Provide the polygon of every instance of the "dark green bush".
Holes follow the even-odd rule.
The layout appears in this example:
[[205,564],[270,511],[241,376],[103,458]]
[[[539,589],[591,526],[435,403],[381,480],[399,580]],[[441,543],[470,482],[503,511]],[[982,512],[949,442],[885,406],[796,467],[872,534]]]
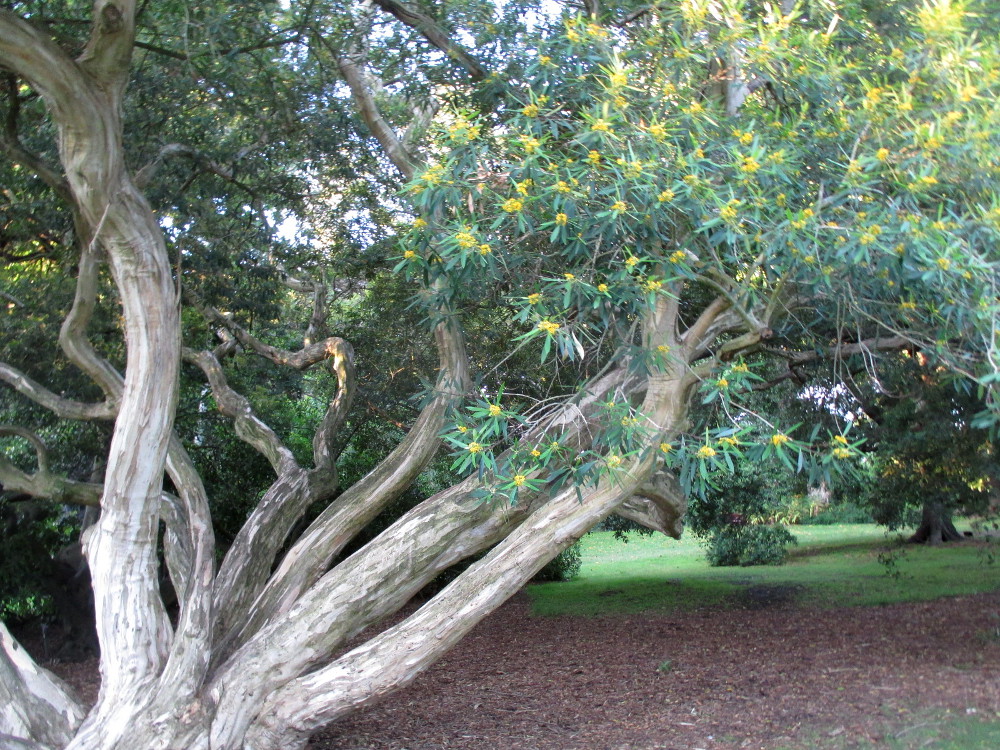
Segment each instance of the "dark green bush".
[[824,525],[858,523],[874,523],[871,510],[850,502],[829,506],[823,511],[812,517],[803,517],[799,522],[804,525]]
[[581,545],[578,541],[555,557],[540,570],[533,579],[534,582],[555,582],[570,581],[578,575],[582,562]]
[[797,539],[782,525],[730,525],[714,530],[708,538],[706,554],[711,566],[737,566],[780,565],[786,561],[788,553],[788,545],[797,543]]

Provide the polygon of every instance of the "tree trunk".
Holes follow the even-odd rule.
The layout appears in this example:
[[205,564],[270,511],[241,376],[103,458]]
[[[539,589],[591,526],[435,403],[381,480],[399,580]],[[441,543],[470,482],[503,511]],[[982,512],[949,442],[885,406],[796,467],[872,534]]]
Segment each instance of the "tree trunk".
[[911,543],[926,543],[932,545],[936,545],[946,542],[964,540],[963,536],[955,527],[951,518],[951,513],[940,500],[926,500],[923,505],[921,523],[913,535],[907,540]]

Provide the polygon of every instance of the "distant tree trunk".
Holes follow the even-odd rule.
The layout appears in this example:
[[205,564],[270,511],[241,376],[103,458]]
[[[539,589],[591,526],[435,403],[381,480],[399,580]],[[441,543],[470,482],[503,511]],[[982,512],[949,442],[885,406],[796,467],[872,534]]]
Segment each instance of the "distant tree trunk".
[[961,541],[964,537],[955,527],[951,519],[951,513],[940,500],[928,500],[923,504],[921,524],[908,541],[912,543],[927,543],[934,545],[950,541]]

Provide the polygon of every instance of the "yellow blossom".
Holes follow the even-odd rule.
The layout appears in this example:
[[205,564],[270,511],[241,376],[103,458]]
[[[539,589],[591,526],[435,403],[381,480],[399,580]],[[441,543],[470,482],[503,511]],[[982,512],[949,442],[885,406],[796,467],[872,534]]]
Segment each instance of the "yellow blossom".
[[463,425],[458,425],[457,428],[460,433],[464,433],[468,431],[467,427]]
[[543,66],[547,66],[551,64],[552,58],[547,55],[543,55],[539,57],[539,63]]
[[591,164],[597,165],[601,159],[601,155],[598,151],[594,150],[590,150],[588,154],[587,159]]
[[776,433],[771,436],[770,441],[775,447],[779,447],[789,442],[790,440],[789,436],[782,433]]
[[483,243],[478,248],[480,255],[487,255],[491,253],[492,249],[489,244]]
[[541,293],[533,293],[528,295],[526,299],[527,299],[528,303],[532,305],[536,304],[541,301],[542,297]]
[[657,351],[662,354],[666,354],[670,352],[672,347],[662,344],[657,346]]
[[473,441],[468,444],[467,449],[470,453],[474,454],[482,452],[483,446],[477,442]]
[[720,209],[720,217],[726,221],[733,221],[738,217],[739,213],[737,207],[731,203],[730,203]]
[[605,293],[607,292],[609,287],[606,283],[601,283],[596,286],[598,293]]
[[627,73],[620,71],[615,71],[609,77],[609,82],[613,87],[618,88],[625,86],[627,84],[628,78]]
[[733,446],[738,446],[739,442],[736,438],[732,437],[721,437],[718,442],[722,445]]
[[639,263],[639,258],[635,256],[629,256],[624,263],[626,267],[630,269],[634,267],[635,265]]
[[936,264],[938,265],[940,269],[946,271],[950,268],[951,262],[948,258],[941,257],[936,260]]
[[689,186],[693,186],[697,184],[699,180],[697,175],[692,174],[688,174],[683,177],[683,181]]
[[523,486],[526,480],[526,476],[522,474],[518,474],[513,477],[512,482],[517,487]]
[[740,363],[732,367],[732,371],[736,373],[748,373],[750,368],[744,363]]
[[522,195],[527,195],[530,188],[534,183],[532,179],[527,179],[519,183],[515,182],[515,191]]
[[537,139],[523,134],[520,138],[522,146],[528,155],[535,153],[540,145],[540,141]]
[[775,201],[778,206],[782,207],[786,206],[787,202],[787,196],[783,193],[779,193],[776,197]]
[[876,238],[874,234],[869,231],[862,234],[858,240],[860,245],[864,246],[870,244],[874,242]]
[[845,436],[841,435],[835,435],[833,439],[838,443],[847,446],[848,442]]
[[913,301],[904,301],[899,304],[900,309],[905,311],[908,310],[916,310],[917,304]]
[[652,279],[647,279],[644,285],[645,290],[648,292],[654,292],[658,291],[662,288],[663,284],[662,280]]
[[540,456],[541,455],[541,451],[536,448],[531,451],[531,455],[536,458]]
[[628,204],[623,201],[619,200],[612,204],[611,209],[613,211],[620,213],[624,212],[628,210]]
[[543,320],[538,324],[537,328],[545,332],[550,335],[555,335],[553,334],[560,329],[560,325],[554,322],[547,320]]
[[576,43],[580,41],[581,37],[577,31],[571,29],[566,32],[566,37],[568,41],[572,43]]
[[410,250],[406,250],[403,255],[404,259],[409,260],[414,259],[417,255],[416,251]]
[[586,28],[586,33],[591,36],[600,39],[606,38],[608,35],[608,31],[596,23],[589,23]]
[[622,463],[622,459],[620,456],[612,454],[607,457],[606,461],[607,465],[611,468],[616,468],[620,467]]
[[427,227],[428,225],[427,221],[419,217],[414,220],[413,225],[412,225],[414,229],[421,229]]
[[494,417],[500,416],[502,414],[502,410],[500,406],[496,404],[490,404],[488,411],[489,412],[489,416]]
[[530,104],[525,106],[521,111],[524,116],[531,118],[537,117],[539,113],[539,107],[535,104]]
[[761,166],[753,157],[745,157],[739,167],[739,170],[747,174],[752,174],[759,170]]
[[671,451],[673,447],[670,443],[662,442],[659,446],[660,451],[666,454]]
[[564,213],[558,213],[555,217],[555,223],[559,226],[565,226],[568,221],[568,215]]
[[666,129],[663,125],[659,124],[654,124],[649,126],[648,131],[653,138],[657,140],[662,140],[666,137],[667,133]]
[[471,248],[477,244],[476,238],[471,234],[467,232],[460,232],[455,236],[460,248]]
[[677,264],[686,261],[687,257],[686,253],[681,250],[677,250],[672,253],[669,259],[671,263]]
[[576,278],[574,274],[572,273],[566,273],[565,272],[564,277],[567,281],[572,281]]
[[727,379],[723,377],[718,379],[715,384],[719,389],[724,389],[728,387],[729,383]]
[[520,211],[523,209],[523,203],[519,200],[515,198],[511,198],[502,203],[502,208],[505,212],[512,213]]
[[613,132],[608,121],[603,119],[596,119],[591,126],[592,131],[605,132],[611,133]]
[[682,110],[689,115],[695,115],[700,114],[704,112],[704,107],[699,101],[695,101]]
[[711,447],[707,445],[703,445],[703,446],[699,448],[696,455],[700,458],[705,459],[713,457],[716,455],[716,451]]
[[848,448],[840,447],[836,447],[832,452],[835,458],[840,460],[845,459],[851,457],[852,453]]
[[669,189],[665,189],[659,194],[658,198],[659,202],[668,202],[673,200],[675,196],[675,192]]

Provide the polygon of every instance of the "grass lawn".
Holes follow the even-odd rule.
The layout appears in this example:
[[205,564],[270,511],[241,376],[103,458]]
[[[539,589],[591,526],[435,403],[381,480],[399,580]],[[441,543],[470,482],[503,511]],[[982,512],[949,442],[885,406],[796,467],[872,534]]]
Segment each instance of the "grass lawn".
[[[664,612],[737,604],[748,594],[778,597],[803,607],[869,606],[898,602],[915,601],[1000,589],[1000,564],[987,564],[985,543],[970,542],[934,547],[899,545],[879,527],[868,523],[821,526],[798,526],[790,528],[799,541],[783,566],[711,568],[706,561],[700,544],[692,536],[676,541],[660,535],[646,537],[632,536],[627,544],[615,540],[611,532],[592,532],[583,539],[581,574],[571,582],[533,585],[528,588],[534,614],[594,616],[617,613]],[[890,568],[880,561],[880,554],[890,550],[898,555]]]

